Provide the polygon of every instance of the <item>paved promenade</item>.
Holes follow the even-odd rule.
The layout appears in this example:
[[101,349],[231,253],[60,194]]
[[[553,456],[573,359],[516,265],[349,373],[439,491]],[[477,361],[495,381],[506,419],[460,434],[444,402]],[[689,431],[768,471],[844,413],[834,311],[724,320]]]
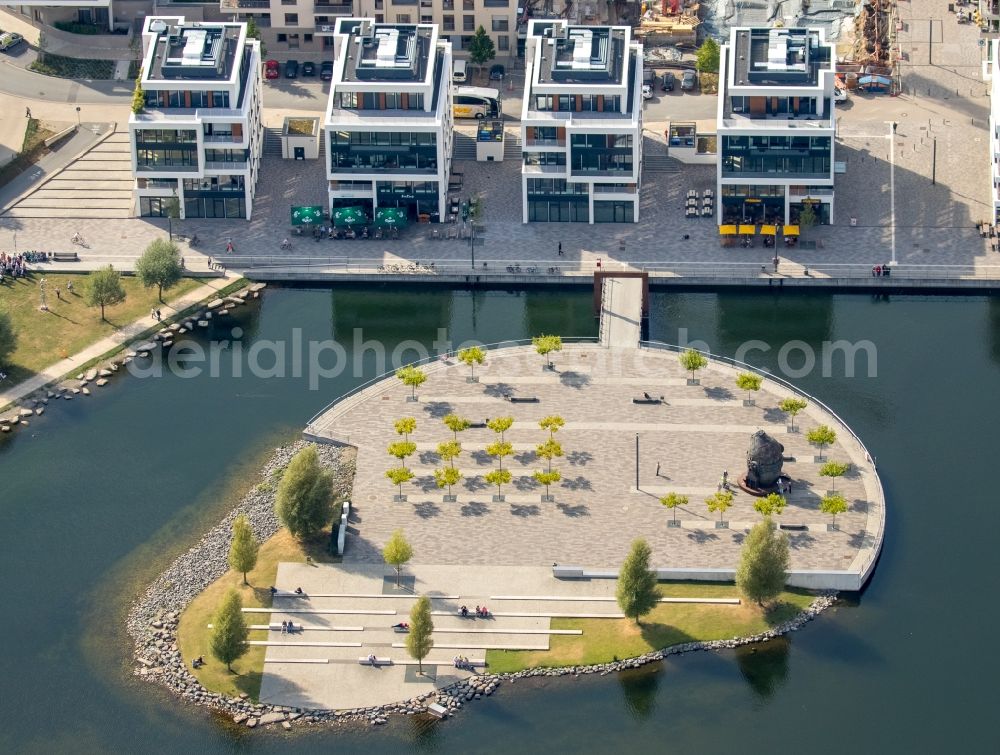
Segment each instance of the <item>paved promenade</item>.
[[[653,566],[664,568],[734,569],[746,530],[759,520],[751,496],[737,491],[728,529],[717,529],[704,499],[716,491],[724,469],[733,481],[743,471],[751,434],[762,428],[784,445],[794,489],[779,521],[805,527],[790,534],[792,570],[863,572],[880,544],[883,513],[882,491],[866,452],[835,419],[813,404],[797,420],[800,432],[788,432],[787,419],[775,406],[792,392],[766,379],[753,407],[742,404],[746,394],[735,388],[735,369],[716,361],[700,374],[701,385],[689,385],[675,353],[656,350],[608,350],[580,343],[556,355],[554,373],[542,369],[542,360],[529,346],[490,351],[477,383],[466,383],[468,369],[449,360],[430,365],[417,402],[407,401],[410,390],[392,377],[332,407],[307,428],[307,434],[359,447],[353,499],[361,518],[357,534],[349,537],[346,563],[380,563],[382,546],[394,529],[402,527],[412,543],[417,563],[481,565],[549,565],[555,562],[599,569],[617,569],[633,537],[642,534],[653,547]],[[515,452],[503,463],[514,475],[503,502],[493,500],[498,490],[483,478],[497,463],[485,452],[495,433],[480,427],[459,434],[464,453],[455,461],[465,478],[455,488],[456,502],[444,502],[432,472],[442,464],[435,445],[452,437],[440,419],[452,411],[480,424],[490,417],[509,415],[516,420],[506,435]],[[838,440],[826,457],[851,463],[853,472],[835,486],[849,502],[850,512],[839,517],[837,531],[826,531],[830,518],[817,509],[828,488],[804,433],[823,422],[837,429]],[[394,502],[395,487],[384,476],[395,461],[384,450],[394,440],[393,421],[404,416],[417,417],[416,455],[406,460],[416,478],[403,486],[406,502]],[[551,489],[556,501],[544,502],[533,472],[546,466],[533,449],[548,436],[536,423],[549,413],[564,416],[567,425],[557,434],[566,454],[552,463],[563,479]],[[691,502],[677,511],[680,527],[667,527],[671,515],[657,500],[671,490],[689,496]],[[631,399],[644,393],[664,397],[663,405],[636,405]],[[504,397],[537,397],[538,403],[510,403]],[[636,487],[636,435],[639,439],[639,487]]]

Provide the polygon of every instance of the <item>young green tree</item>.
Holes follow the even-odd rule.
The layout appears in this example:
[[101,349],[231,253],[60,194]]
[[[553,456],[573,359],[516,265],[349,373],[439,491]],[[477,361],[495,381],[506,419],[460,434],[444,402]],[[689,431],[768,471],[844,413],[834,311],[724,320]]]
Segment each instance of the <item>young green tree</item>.
[[718,73],[720,64],[720,48],[715,39],[708,36],[696,52],[696,66],[699,72]]
[[17,344],[17,333],[14,328],[10,315],[6,312],[0,310],[0,364],[1,366],[14,351]]
[[812,204],[805,204],[799,214],[798,224],[799,224],[803,231],[810,229],[817,223],[818,218]]
[[786,504],[786,499],[782,496],[776,493],[772,493],[764,497],[757,499],[754,504],[754,509],[764,517],[768,517],[781,514]]
[[838,494],[831,494],[822,498],[820,504],[820,512],[832,515],[832,523],[834,530],[836,527],[836,515],[844,513],[848,510],[848,504],[842,495]]
[[511,443],[499,441],[488,445],[486,448],[486,453],[498,460],[498,468],[502,469],[503,458],[513,454],[513,448]]
[[482,25],[480,25],[473,36],[468,47],[470,60],[475,65],[481,67],[490,60],[495,57],[495,51],[494,44]]
[[158,298],[161,303],[163,290],[173,287],[181,278],[182,271],[180,255],[177,246],[171,242],[161,239],[155,239],[148,246],[136,263],[135,273],[142,285],[147,288],[158,286]]
[[409,435],[414,432],[417,426],[415,418],[411,417],[404,417],[397,420],[394,424],[394,428],[397,434],[404,436],[404,441],[409,441]]
[[835,431],[826,425],[820,425],[807,433],[807,442],[818,447],[820,451],[819,458],[823,461],[823,452],[825,448],[832,445],[836,440],[836,435]]
[[434,471],[435,480],[438,487],[441,488],[448,487],[448,496],[452,496],[452,486],[458,484],[462,477],[462,475],[460,471],[452,466],[438,469]]
[[822,465],[819,471],[820,476],[831,478],[831,491],[835,492],[836,479],[845,475],[850,471],[850,464],[841,462],[829,461]]
[[658,603],[657,578],[649,566],[651,550],[645,539],[637,539],[632,543],[630,551],[622,565],[619,575],[616,590],[616,596],[619,607],[626,616],[634,619],[638,626],[640,623],[640,618],[651,611]]
[[453,432],[454,438],[457,442],[457,437],[458,433],[468,429],[471,424],[469,420],[453,413],[445,415],[443,419],[444,424]]
[[472,380],[475,380],[475,366],[482,365],[485,361],[486,355],[484,350],[477,346],[474,346],[458,351],[458,360],[469,366],[471,371],[470,376]]
[[723,490],[715,493],[708,497],[705,502],[710,512],[714,512],[718,511],[720,517],[719,522],[723,521],[723,515],[732,505],[734,500],[734,496],[732,492],[727,490]]
[[235,589],[231,589],[227,594],[214,618],[210,644],[211,653],[217,659],[226,664],[228,670],[233,673],[231,664],[245,653],[248,648],[247,639],[249,635],[249,629],[242,614],[242,601],[239,594]]
[[554,352],[560,352],[562,349],[562,341],[560,336],[544,335],[533,337],[532,342],[536,352],[546,360],[545,366],[550,369],[553,365],[549,355]]
[[758,374],[750,372],[742,372],[737,375],[736,380],[736,384],[739,389],[748,390],[748,401],[752,401],[752,393],[759,390],[761,388],[763,377]]
[[265,44],[261,41],[261,33],[254,16],[247,16],[247,37],[260,41],[260,51],[261,59],[266,59],[267,51]]
[[514,422],[514,418],[510,416],[502,416],[489,419],[486,424],[488,428],[499,434],[501,442],[505,440],[504,433],[511,428]]
[[789,561],[788,540],[784,533],[778,533],[775,523],[768,518],[753,527],[743,543],[740,562],[736,572],[736,584],[744,596],[761,606],[779,595],[785,586]]
[[140,68],[139,74],[135,81],[131,104],[131,109],[133,113],[137,115],[143,112],[145,105],[145,93],[141,85],[142,72]]
[[431,604],[429,598],[425,595],[421,595],[410,610],[410,629],[406,637],[406,644],[409,655],[418,662],[418,673],[422,675],[422,660],[427,656],[434,645],[432,635],[434,628],[431,612]]
[[707,358],[699,352],[690,347],[680,354],[679,359],[683,368],[691,373],[691,379],[695,380],[695,373],[699,370],[707,366],[708,362]]
[[413,553],[412,548],[406,539],[401,529],[396,529],[392,534],[383,549],[383,555],[384,561],[395,569],[396,575],[396,587],[399,587],[401,570],[402,566],[411,560]]
[[551,415],[543,418],[539,421],[539,426],[544,430],[548,430],[550,440],[553,439],[555,433],[565,425],[565,421],[561,416],[555,415]]
[[325,525],[330,517],[333,492],[332,475],[321,468],[315,447],[309,446],[298,452],[286,468],[277,489],[275,507],[277,517],[295,538],[307,539],[317,534]]
[[790,416],[792,421],[791,427],[794,428],[795,416],[807,407],[807,401],[796,397],[789,397],[781,401],[779,405],[779,409]]
[[458,457],[462,451],[461,444],[456,441],[446,441],[438,444],[437,448],[437,452],[442,460],[448,462],[453,469],[454,466],[454,459]]
[[396,370],[396,377],[405,385],[411,388],[411,400],[416,400],[415,390],[427,380],[427,376],[425,372],[414,366],[405,366]]
[[492,485],[496,485],[498,489],[497,496],[502,496],[501,485],[508,484],[512,481],[512,476],[510,470],[498,469],[491,471],[484,476],[485,481]]
[[414,478],[413,472],[408,468],[404,466],[388,469],[384,475],[395,485],[399,486],[399,498],[403,499],[402,485]]
[[551,438],[536,447],[536,456],[547,460],[547,471],[552,471],[552,458],[563,457],[563,450],[560,443]]
[[537,470],[533,473],[534,479],[545,487],[545,495],[548,499],[550,495],[549,489],[551,485],[561,481],[561,473],[557,470],[545,471]]
[[686,496],[671,492],[659,499],[660,503],[669,509],[673,511],[673,521],[676,522],[676,508],[679,507],[686,506],[689,501],[688,497]]
[[416,452],[416,443],[409,441],[399,441],[389,444],[386,451],[392,456],[400,460],[401,463],[409,456]]
[[233,521],[233,536],[228,557],[229,565],[236,571],[242,572],[244,584],[248,584],[247,573],[253,569],[257,562],[259,544],[254,535],[247,517],[241,514]]
[[87,275],[85,283],[85,300],[88,306],[99,306],[101,310],[101,319],[105,321],[105,307],[114,305],[125,301],[126,293],[121,283],[121,275],[109,265],[92,272]]

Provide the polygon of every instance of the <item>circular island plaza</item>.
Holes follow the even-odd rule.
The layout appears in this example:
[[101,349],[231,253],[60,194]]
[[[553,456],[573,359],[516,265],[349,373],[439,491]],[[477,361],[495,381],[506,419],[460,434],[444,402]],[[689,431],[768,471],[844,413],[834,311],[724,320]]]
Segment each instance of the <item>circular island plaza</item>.
[[[324,642],[269,640],[260,700],[304,707],[354,707],[411,698],[469,673],[453,668],[453,655],[484,659],[486,651],[548,648],[551,617],[615,616],[614,578],[634,539],[642,536],[652,548],[652,565],[662,579],[733,580],[745,533],[763,518],[738,482],[746,473],[752,436],[761,429],[784,447],[781,475],[791,483],[784,512],[774,518],[786,531],[790,548],[789,585],[819,589],[860,590],[874,567],[883,537],[884,501],[879,479],[865,447],[839,419],[819,403],[766,376],[752,403],[735,382],[739,369],[712,358],[691,382],[673,349],[654,347],[607,349],[595,343],[566,344],[549,370],[530,344],[489,348],[473,383],[468,366],[451,357],[425,365],[426,380],[415,393],[392,374],[336,402],[307,425],[307,439],[357,447],[351,518],[342,565],[280,564],[275,584],[284,592],[302,586],[308,598],[279,597],[270,612],[272,624],[286,618],[323,622]],[[435,674],[419,676],[391,625],[404,620],[417,593],[432,595],[436,645],[427,661]],[[564,451],[551,464],[561,475],[548,500],[533,474],[549,466],[535,451],[550,435],[538,421],[553,414],[566,421],[554,434]],[[468,419],[472,426],[456,435],[462,451],[453,463],[463,476],[450,492],[437,486],[434,471],[448,466],[436,449],[456,436],[442,420],[451,413]],[[386,449],[402,439],[394,423],[405,416],[417,420],[409,439],[417,448],[403,461],[414,476],[399,489],[385,474],[400,463]],[[484,423],[503,415],[514,419],[502,438],[513,447],[502,461],[512,480],[499,489],[484,478],[499,462],[485,450],[500,437]],[[403,531],[413,550],[401,590],[395,588],[392,569],[383,563],[382,548],[396,529]],[[833,487],[848,502],[834,529],[819,503]],[[725,472],[734,503],[723,515],[709,511],[705,500],[719,491]],[[480,602],[490,607],[495,623],[464,621],[455,613]],[[836,432],[835,442],[821,450],[808,443],[807,433],[822,424]],[[783,399],[796,396],[810,403],[794,420],[777,407]],[[825,460],[849,463],[847,474],[831,480],[818,474]],[[393,665],[376,673],[359,668],[370,652]],[[670,511],[659,500],[670,492],[686,496],[689,503]],[[353,633],[332,626],[346,621],[360,624]]]

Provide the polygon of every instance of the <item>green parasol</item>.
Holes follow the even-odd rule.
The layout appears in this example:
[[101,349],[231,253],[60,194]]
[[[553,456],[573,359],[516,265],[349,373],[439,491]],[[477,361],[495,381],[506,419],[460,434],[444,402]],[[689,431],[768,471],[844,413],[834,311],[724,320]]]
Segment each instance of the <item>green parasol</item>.
[[400,208],[390,207],[384,207],[377,210],[375,214],[375,225],[378,227],[400,227],[406,224],[407,220],[407,216],[406,211]]
[[324,219],[324,210],[322,206],[301,206],[291,208],[291,222],[293,226],[304,225],[311,225],[319,223]]
[[367,217],[363,208],[359,207],[347,207],[345,208],[337,208],[332,212],[331,216],[335,226],[342,227],[363,224],[367,222]]

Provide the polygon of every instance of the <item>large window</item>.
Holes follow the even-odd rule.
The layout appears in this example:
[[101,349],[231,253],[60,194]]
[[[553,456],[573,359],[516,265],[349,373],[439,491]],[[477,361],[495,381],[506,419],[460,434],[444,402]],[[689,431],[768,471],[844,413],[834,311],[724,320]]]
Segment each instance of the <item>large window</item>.
[[173,148],[138,148],[137,153],[137,170],[161,170],[165,171],[176,170],[198,170],[198,157],[195,149]]
[[588,222],[588,201],[584,198],[580,200],[528,200],[528,218],[530,222]]
[[184,198],[185,218],[245,218],[245,197],[198,197]]
[[297,26],[299,22],[298,13],[284,13],[284,20],[285,26]]
[[538,195],[565,195],[563,194],[587,196],[587,188],[586,184],[568,182],[564,179],[527,179],[527,192],[529,196]]
[[832,138],[825,136],[792,135],[784,136],[758,136],[734,135],[722,137],[722,175],[788,175],[822,177],[829,176],[831,169],[830,151]]
[[524,165],[551,165],[566,166],[566,156],[564,152],[523,152]]
[[509,19],[505,16],[493,16],[491,22],[492,31],[497,32],[504,32],[509,31]]
[[382,110],[395,109],[423,110],[424,106],[424,95],[417,93],[376,93],[340,92],[335,99],[339,107],[346,109]]
[[573,173],[633,173],[633,139],[631,134],[573,134],[571,140],[571,169]]
[[372,132],[338,131],[331,133],[331,143],[334,147],[350,145],[363,147],[384,146],[403,146],[436,147],[436,134],[428,132]]
[[497,49],[502,52],[509,51],[509,35],[502,34],[497,36]]
[[453,15],[444,15],[443,18],[443,31],[455,31],[455,20]]
[[196,131],[185,129],[142,129],[135,132],[136,144],[194,144],[196,141]]
[[617,223],[634,222],[634,203],[626,201],[594,201],[594,223],[608,223],[613,222]]
[[463,31],[476,31],[475,17],[470,15],[464,15],[463,18]]

